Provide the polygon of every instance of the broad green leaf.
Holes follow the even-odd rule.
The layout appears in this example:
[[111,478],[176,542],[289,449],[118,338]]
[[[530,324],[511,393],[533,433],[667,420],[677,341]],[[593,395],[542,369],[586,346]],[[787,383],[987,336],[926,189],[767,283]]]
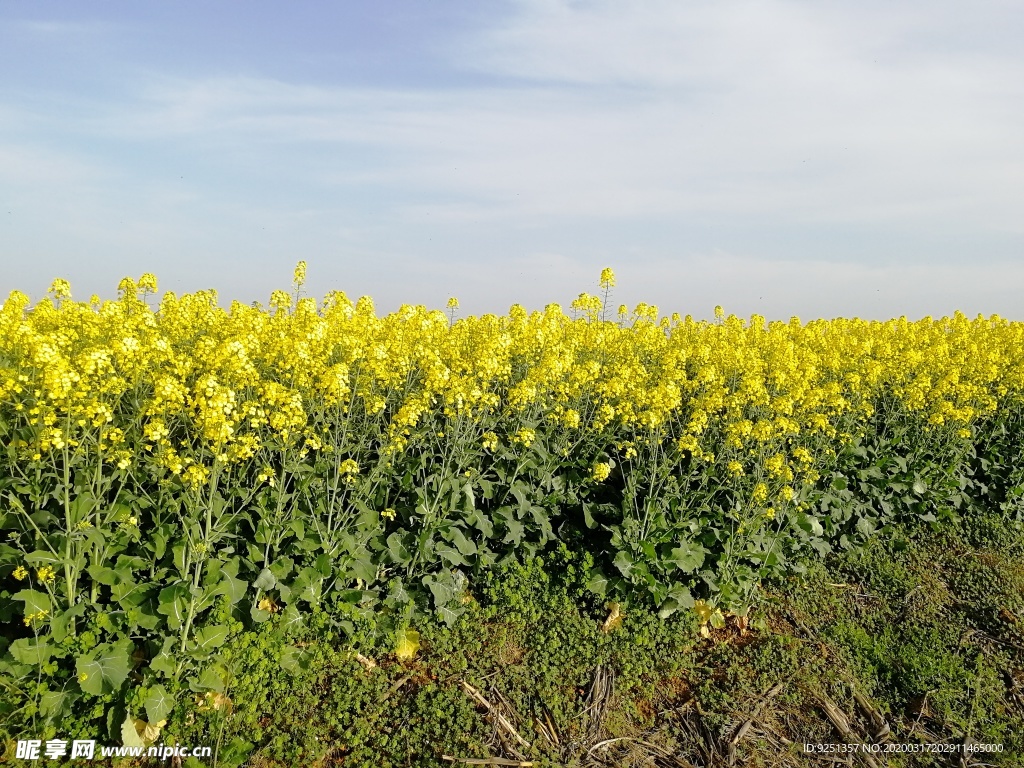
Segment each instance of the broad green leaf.
[[188,585],[180,582],[161,589],[158,598],[158,612],[168,617],[168,625],[171,630],[177,629],[184,623],[190,598]]
[[506,518],[503,522],[508,530],[502,542],[508,544],[518,545],[522,539],[525,531],[524,525],[520,522],[511,518]]
[[824,531],[823,527],[816,517],[806,514],[800,514],[796,519],[800,528],[814,536],[819,537],[823,535]]
[[266,591],[274,588],[277,582],[277,581],[272,571],[268,568],[264,568],[253,583],[253,587],[259,590]]
[[193,651],[203,653],[208,653],[220,646],[225,642],[229,633],[229,628],[225,625],[215,625],[201,628],[195,634]]
[[351,572],[354,577],[363,581],[364,583],[369,584],[376,580],[377,568],[373,563],[371,557],[367,554],[359,556],[355,559],[351,566]]
[[590,572],[587,583],[587,588],[597,595],[602,597],[606,594],[609,582],[608,578],[599,568],[593,568]]
[[47,593],[29,589],[25,589],[17,592],[11,597],[15,600],[19,600],[25,603],[24,610],[25,616],[42,613],[49,615],[52,609],[50,598]]
[[443,563],[449,567],[468,566],[469,564],[458,550],[448,544],[440,543],[436,547],[436,553],[441,559]]
[[50,623],[50,628],[53,639],[56,643],[61,643],[67,637],[72,621],[86,612],[86,603],[77,603],[75,606],[67,611],[62,612],[53,617]]
[[388,536],[387,541],[388,552],[391,562],[397,565],[406,565],[412,561],[412,556],[403,541],[403,537],[398,532],[394,532]]
[[392,608],[400,608],[410,603],[412,599],[400,578],[393,578],[389,584],[389,589],[388,594],[385,600],[385,604]]
[[281,619],[281,628],[287,633],[295,632],[302,628],[304,621],[304,616],[293,603],[282,612]]
[[451,541],[462,555],[467,556],[475,554],[477,550],[476,545],[465,536],[461,529],[453,526],[450,530]]
[[462,615],[466,610],[465,606],[449,603],[438,608],[437,612],[448,627],[453,626],[458,616]]
[[272,613],[269,611],[261,608],[257,606],[253,606],[250,610],[250,616],[255,623],[263,623],[267,621],[272,617]]
[[131,667],[130,659],[132,647],[131,640],[125,640],[115,643],[104,643],[79,658],[76,665],[79,681],[83,691],[98,696],[113,692],[121,686],[127,677]]
[[158,723],[167,719],[174,707],[174,699],[166,690],[163,685],[158,684],[151,686],[144,703],[146,715],[150,723]]
[[620,550],[614,559],[613,563],[622,575],[624,577],[628,579],[632,576],[636,568],[636,564],[631,553],[624,550]]
[[19,663],[34,666],[42,666],[49,661],[54,649],[48,639],[20,638],[11,643],[8,650],[12,657]]
[[212,691],[223,692],[225,688],[225,682],[227,678],[227,671],[219,664],[210,664],[203,669],[198,678],[193,679],[190,683],[190,687],[194,690],[199,691]]
[[669,591],[659,610],[659,617],[665,619],[672,615],[679,610],[689,610],[693,608],[695,602],[689,589],[681,586],[674,586]]
[[152,584],[139,584],[131,580],[124,580],[111,587],[111,596],[125,610],[139,605],[144,602],[153,588]]
[[112,586],[119,581],[118,576],[114,569],[100,565],[91,565],[87,570],[90,576],[97,582],[104,585]]
[[857,523],[856,527],[859,532],[866,537],[870,536],[875,532],[876,528],[874,521],[871,519],[863,516]]
[[600,568],[591,568],[590,573],[587,579],[587,588],[592,592],[599,597],[603,597],[608,590],[608,578]]
[[[319,573],[313,568],[305,568],[301,574],[305,582],[298,594],[298,599],[303,600],[313,606],[318,605],[321,599],[323,584],[323,580]],[[293,584],[293,591],[297,588]]]
[[705,548],[698,543],[692,542],[683,542],[677,547],[671,550],[671,558],[667,561],[685,573],[690,574],[700,569],[704,563],[707,552]]
[[48,720],[56,719],[70,713],[71,707],[81,695],[72,690],[62,689],[63,690],[49,691],[42,694],[39,705],[39,713]]
[[25,563],[35,567],[40,567],[46,565],[52,566],[56,571],[58,567],[62,562],[60,557],[48,551],[42,550],[36,550],[24,556]]
[[169,677],[176,672],[177,658],[176,654],[177,648],[176,637],[165,637],[162,649],[152,660],[149,665],[152,670],[165,676]]
[[308,654],[305,650],[294,646],[286,646],[281,652],[279,658],[279,665],[282,670],[290,674],[294,674],[304,668],[304,662],[307,660]]

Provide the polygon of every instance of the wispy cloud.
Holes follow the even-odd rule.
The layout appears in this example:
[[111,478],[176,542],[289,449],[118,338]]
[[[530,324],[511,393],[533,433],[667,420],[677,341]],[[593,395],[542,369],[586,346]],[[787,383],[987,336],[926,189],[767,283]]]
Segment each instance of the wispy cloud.
[[[1024,56],[1014,41],[1024,29],[1006,2],[981,3],[968,15],[953,3],[849,4],[754,0],[725,4],[708,2],[526,0],[446,48],[448,63],[427,86],[354,84],[341,78],[303,79],[264,72],[256,62],[198,73],[143,63],[104,90],[34,96],[12,84],[0,92],[0,172],[8,191],[54,189],[49,210],[39,205],[9,242],[29,243],[61,204],[61,221],[44,234],[55,244],[62,227],[70,247],[110,250],[125,265],[154,232],[161,243],[148,249],[178,270],[223,260],[228,277],[246,257],[270,264],[305,256],[338,262],[327,271],[381,292],[382,301],[414,300],[409,291],[468,294],[485,284],[499,305],[519,289],[541,301],[574,294],[596,263],[625,263],[640,285],[677,296],[685,285],[702,286],[688,301],[722,283],[752,307],[760,306],[761,284],[785,281],[772,295],[793,305],[891,311],[881,284],[931,291],[913,306],[940,306],[948,295],[982,295],[978,275],[998,286],[1017,278],[1007,257],[1020,256],[1024,226],[1018,211],[1024,194]],[[971,269],[954,263],[967,251],[985,266]],[[251,293],[263,294],[263,278],[250,274]],[[190,249],[194,256],[172,261],[174,250]],[[128,217],[133,228],[112,226]]]

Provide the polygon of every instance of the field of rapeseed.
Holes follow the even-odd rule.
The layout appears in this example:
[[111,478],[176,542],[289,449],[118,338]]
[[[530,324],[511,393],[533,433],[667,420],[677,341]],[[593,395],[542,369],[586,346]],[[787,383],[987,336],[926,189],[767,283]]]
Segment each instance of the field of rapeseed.
[[570,306],[458,319],[454,299],[446,312],[412,305],[380,318],[370,300],[332,291],[322,302],[303,296],[306,264],[297,265],[292,292],[276,291],[267,306],[219,305],[215,291],[158,298],[155,276],[121,281],[119,301],[76,302],[61,279],[38,304],[14,291],[0,309],[0,671],[4,718],[33,728],[80,712],[83,723],[105,720],[115,734],[124,723],[160,724],[183,696],[223,691],[227,673],[222,651],[229,637],[272,619],[293,628],[326,611],[342,638],[371,623],[404,657],[415,654],[418,622],[432,613],[453,624],[472,602],[466,589],[487,570],[562,544],[587,554],[586,586],[611,606],[648,605],[664,617],[694,611],[705,632],[746,615],[764,582],[804,569],[809,558],[852,548],[897,524],[939,525],[981,497],[1015,520],[1024,514],[1024,324],[994,316],[872,322],[854,319],[775,322],[716,314],[711,322],[611,304],[614,274],[603,271],[598,295],[581,294]]

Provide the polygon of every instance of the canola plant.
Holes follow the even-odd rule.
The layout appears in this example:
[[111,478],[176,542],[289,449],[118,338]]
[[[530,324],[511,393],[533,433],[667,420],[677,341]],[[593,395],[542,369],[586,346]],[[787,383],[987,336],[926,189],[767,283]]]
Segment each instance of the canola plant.
[[455,318],[456,300],[444,311],[409,305],[379,317],[371,300],[332,291],[321,301],[302,296],[306,265],[299,262],[291,291],[274,291],[267,306],[220,305],[215,291],[158,297],[154,275],[122,280],[117,301],[74,301],[67,281],[55,280],[48,297],[34,304],[15,290],[0,308],[0,598],[6,618],[25,626],[0,663],[0,675],[42,670],[80,696],[102,697],[120,691],[143,657],[149,692],[194,671],[200,689],[217,687],[218,651],[231,633],[279,615],[298,623],[310,608],[329,607],[343,615],[386,613],[406,627],[426,609],[457,621],[473,576],[502,558],[529,556],[558,540],[589,549],[591,590],[605,599],[648,603],[665,615],[689,609],[711,623],[748,609],[762,580],[799,569],[808,556],[850,546],[902,519],[931,523],[957,515],[974,493],[1019,517],[1024,493],[1020,442],[1024,397],[1024,324],[995,316],[770,322],[716,312],[714,321],[660,315],[657,306],[610,307],[614,274],[603,270],[599,293],[531,312],[516,304],[504,315]]

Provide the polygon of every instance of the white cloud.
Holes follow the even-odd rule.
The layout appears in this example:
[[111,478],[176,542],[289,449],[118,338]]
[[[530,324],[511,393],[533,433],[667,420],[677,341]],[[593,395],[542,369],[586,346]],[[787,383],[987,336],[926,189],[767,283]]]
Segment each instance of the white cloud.
[[[1024,176],[1024,54],[1015,43],[1013,4],[866,4],[766,0],[726,3],[635,0],[629,3],[531,0],[451,52],[453,66],[475,74],[472,84],[410,88],[315,84],[247,74],[194,77],[139,68],[120,85],[118,100],[79,94],[73,110],[44,100],[1,106],[0,173],[9,192],[58,190],[19,236],[24,243],[41,232],[56,251],[58,227],[79,247],[108,248],[127,264],[150,241],[172,268],[209,264],[224,252],[228,278],[249,252],[275,265],[304,257],[338,260],[334,275],[353,280],[384,302],[416,301],[415,293],[485,295],[490,309],[516,301],[567,301],[593,283],[589,275],[598,259],[612,262],[641,299],[672,309],[736,301],[764,314],[939,313],[988,294],[995,306],[1014,301],[1006,285],[1020,285],[1018,266],[978,256],[975,266],[933,263],[954,253],[953,244],[935,253],[935,243],[1020,242]],[[250,294],[262,295],[267,280],[248,274]],[[173,252],[191,248],[192,255],[176,264]],[[898,253],[904,264],[883,263]],[[852,232],[865,246],[848,244]]]
[[637,219],[693,215],[772,216],[799,223],[892,224],[1024,233],[1017,202],[1024,197],[1024,91],[1024,58],[1017,49],[980,51],[959,40],[943,48],[928,44],[936,29],[955,37],[960,12],[913,6],[858,6],[754,0],[738,3],[680,3],[673,0],[586,3],[533,0],[456,53],[458,66],[517,79],[484,86],[406,90],[316,86],[250,77],[161,80],[148,86],[140,99],[93,122],[92,130],[129,139],[216,147],[224,159],[251,170],[263,162],[278,173],[276,162],[309,184],[391,186],[403,197],[427,197],[432,217],[464,221],[568,216]]

